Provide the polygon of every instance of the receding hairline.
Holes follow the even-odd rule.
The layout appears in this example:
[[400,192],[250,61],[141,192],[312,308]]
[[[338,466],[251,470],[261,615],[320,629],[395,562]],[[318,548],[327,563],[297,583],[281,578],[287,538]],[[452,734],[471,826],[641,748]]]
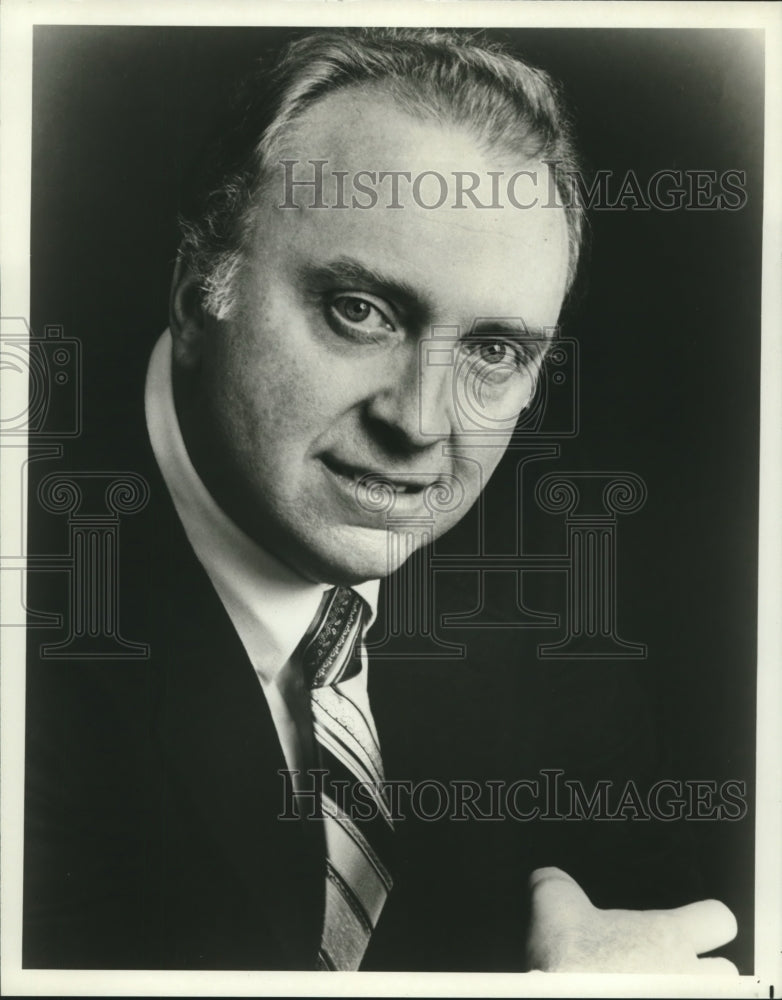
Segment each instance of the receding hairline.
[[[237,92],[235,125],[226,134],[244,143],[243,134],[259,126],[244,148],[229,141],[226,150],[245,148],[243,159],[221,166],[221,152],[211,160],[223,174],[203,173],[207,187],[201,187],[180,217],[183,239],[179,252],[198,276],[208,302],[229,309],[231,276],[235,274],[268,176],[268,167],[280,158],[280,149],[304,116],[326,98],[354,88],[362,92],[377,91],[392,98],[401,109],[420,121],[432,120],[462,129],[486,155],[503,154],[562,165],[554,169],[556,187],[564,193],[562,177],[578,166],[571,123],[559,86],[546,72],[508,51],[504,46],[467,32],[435,29],[396,28],[316,30],[290,43],[278,60],[260,61]],[[580,209],[568,203],[565,211],[569,246],[569,286],[574,279],[582,240],[584,217]],[[279,94],[264,104],[263,93]],[[266,106],[270,115],[262,125]]]
[[[391,105],[400,115],[418,123],[431,122],[443,130],[450,130],[468,136],[482,155],[487,158],[499,157],[525,164],[545,165],[537,151],[525,148],[524,143],[532,134],[529,129],[523,137],[520,133],[517,142],[506,141],[503,136],[494,136],[490,129],[470,119],[450,113],[450,109],[436,110],[425,102],[406,98],[404,80],[399,88],[384,88],[381,80],[359,80],[342,84],[317,96],[277,131],[272,142],[265,144],[261,141],[256,148],[263,174],[277,166],[283,157],[302,156],[306,142],[299,148],[295,145],[302,137],[302,132],[307,126],[308,117],[321,111],[324,104],[354,98],[366,99],[379,105]],[[323,151],[306,149],[306,158],[318,158]]]

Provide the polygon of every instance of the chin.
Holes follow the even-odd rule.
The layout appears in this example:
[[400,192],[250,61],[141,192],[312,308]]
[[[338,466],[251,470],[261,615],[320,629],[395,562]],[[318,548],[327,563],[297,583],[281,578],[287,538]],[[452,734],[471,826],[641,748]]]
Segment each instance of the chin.
[[413,535],[409,530],[392,535],[385,529],[341,529],[304,555],[298,568],[309,578],[318,582],[342,586],[349,586],[371,580],[387,577],[398,569],[409,557],[432,537],[431,532]]

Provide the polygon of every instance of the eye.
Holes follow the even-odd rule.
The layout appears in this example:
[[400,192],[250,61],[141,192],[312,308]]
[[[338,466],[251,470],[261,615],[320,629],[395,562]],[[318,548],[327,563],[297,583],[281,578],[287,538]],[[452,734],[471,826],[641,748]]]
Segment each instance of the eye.
[[478,338],[464,342],[468,355],[466,362],[466,370],[470,377],[495,385],[503,384],[512,378],[526,372],[532,361],[531,355],[522,344],[515,341],[497,339]]
[[509,344],[498,341],[496,342],[491,342],[480,345],[478,351],[481,361],[488,365],[496,365],[505,364],[506,366],[516,364],[518,359],[517,352],[513,350]]
[[364,295],[342,294],[332,298],[328,308],[330,316],[337,324],[339,332],[347,331],[351,335],[367,336],[371,337],[395,330],[394,325],[387,315],[386,308]]

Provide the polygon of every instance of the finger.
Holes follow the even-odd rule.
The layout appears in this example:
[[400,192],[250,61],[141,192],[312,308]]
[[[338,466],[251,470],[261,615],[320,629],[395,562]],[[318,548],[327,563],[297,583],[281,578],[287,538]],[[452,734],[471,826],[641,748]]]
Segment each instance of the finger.
[[707,952],[726,944],[736,936],[737,930],[736,919],[727,906],[716,900],[704,900],[668,911],[677,921],[680,931],[693,946],[696,954]]
[[713,958],[704,958],[698,959],[698,973],[710,975],[727,975],[738,976],[739,972],[736,966],[727,959],[719,957]]

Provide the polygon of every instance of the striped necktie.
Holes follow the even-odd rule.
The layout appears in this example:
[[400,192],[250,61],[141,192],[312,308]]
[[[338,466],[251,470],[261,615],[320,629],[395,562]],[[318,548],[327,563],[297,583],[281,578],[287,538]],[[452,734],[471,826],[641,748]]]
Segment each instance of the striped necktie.
[[310,687],[313,729],[320,767],[324,772],[321,805],[326,844],[326,905],[318,968],[332,970],[357,970],[393,882],[385,865],[390,853],[393,826],[390,811],[382,790],[384,775],[378,744],[366,716],[340,685],[361,671],[362,632],[367,605],[355,591],[340,587],[325,593],[321,611],[303,650],[304,675]]

